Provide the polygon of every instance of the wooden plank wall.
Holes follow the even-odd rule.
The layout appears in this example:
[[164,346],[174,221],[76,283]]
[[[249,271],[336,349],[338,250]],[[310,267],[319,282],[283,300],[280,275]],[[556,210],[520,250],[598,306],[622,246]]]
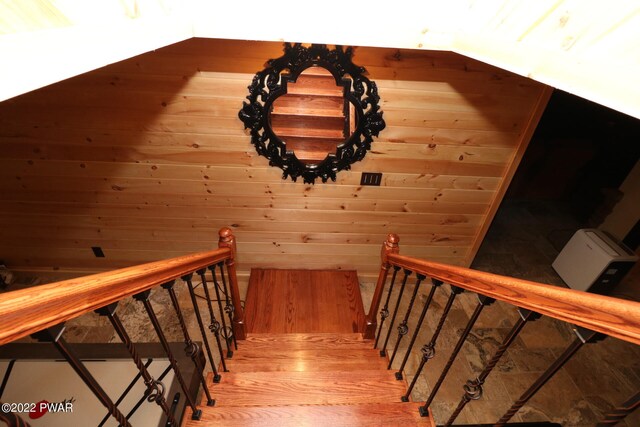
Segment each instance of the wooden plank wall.
[[[339,173],[337,183],[309,185],[281,180],[281,173],[256,154],[237,115],[252,77],[268,59],[282,55],[280,43],[201,39],[192,39],[46,87],[0,104],[0,259],[13,268],[26,270],[93,271],[130,265],[216,247],[218,228],[231,225],[238,238],[239,268],[244,274],[252,267],[357,269],[362,277],[377,275],[380,245],[389,232],[400,234],[402,253],[460,265],[469,264],[504,190],[536,123],[550,91],[544,85],[452,53],[358,47],[353,62],[365,66],[378,85],[387,126],[364,161],[354,165],[352,171]],[[382,187],[360,187],[361,171],[384,173]],[[102,247],[106,258],[94,258],[92,246]]]

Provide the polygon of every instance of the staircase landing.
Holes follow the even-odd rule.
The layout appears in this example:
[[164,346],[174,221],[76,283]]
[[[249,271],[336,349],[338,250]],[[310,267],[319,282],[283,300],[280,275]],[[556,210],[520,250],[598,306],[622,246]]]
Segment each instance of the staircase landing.
[[245,308],[246,327],[248,333],[351,333],[364,331],[365,315],[356,272],[345,270],[291,270],[269,269],[252,269],[247,294]]

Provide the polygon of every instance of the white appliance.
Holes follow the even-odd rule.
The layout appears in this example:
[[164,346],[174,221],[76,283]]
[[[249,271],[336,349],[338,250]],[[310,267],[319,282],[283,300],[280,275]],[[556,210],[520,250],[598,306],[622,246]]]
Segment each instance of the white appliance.
[[622,244],[614,241],[603,232],[596,229],[581,229],[575,233],[556,258],[552,265],[555,270],[570,288],[601,294],[607,294],[613,286],[617,284],[631,268],[639,258],[632,251]]

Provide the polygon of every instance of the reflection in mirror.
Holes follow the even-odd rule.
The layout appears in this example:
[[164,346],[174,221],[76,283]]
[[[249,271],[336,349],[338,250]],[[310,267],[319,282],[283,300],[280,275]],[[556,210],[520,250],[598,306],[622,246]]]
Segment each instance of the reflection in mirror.
[[252,143],[258,154],[267,158],[270,165],[282,169],[284,179],[290,178],[294,181],[301,177],[304,183],[313,183],[319,178],[324,182],[336,180],[336,174],[342,170],[348,170],[354,162],[361,161],[371,147],[373,140],[385,126],[376,84],[367,78],[365,68],[354,64],[351,60],[354,49],[340,46],[329,49],[326,45],[314,44],[308,47],[301,44],[284,43],[284,56],[268,60],[263,70],[256,73],[248,88],[250,92],[237,115],[250,134]]
[[337,85],[334,76],[325,68],[318,66],[312,66],[303,71],[294,82],[289,83],[287,87],[287,93],[277,98],[272,105],[270,116],[271,127],[275,135],[285,143],[287,152],[293,152],[299,160],[306,164],[314,164],[325,160],[328,154],[336,154],[336,147],[348,139],[355,129],[355,117],[351,113],[354,109],[346,97],[351,85],[351,80],[347,78],[343,79],[343,84]]

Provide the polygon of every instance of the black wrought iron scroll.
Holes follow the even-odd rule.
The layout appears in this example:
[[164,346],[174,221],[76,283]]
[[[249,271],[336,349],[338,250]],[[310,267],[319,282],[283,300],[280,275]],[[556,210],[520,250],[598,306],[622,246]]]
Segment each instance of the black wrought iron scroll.
[[[277,166],[283,170],[283,179],[290,177],[295,182],[300,176],[305,183],[314,183],[317,178],[321,178],[324,183],[329,179],[335,181],[337,172],[350,169],[351,164],[364,158],[374,139],[386,126],[380,110],[376,83],[368,79],[364,74],[366,69],[352,63],[353,48],[349,47],[336,46],[332,49],[316,44],[306,47],[299,43],[284,43],[284,56],[267,61],[265,69],[257,73],[248,87],[249,94],[238,114],[246,129],[250,130],[251,140],[258,154],[267,158],[271,166]],[[328,153],[327,157],[319,163],[306,164],[298,159],[293,151],[287,150],[286,143],[275,134],[271,126],[269,114],[275,99],[287,93],[287,85],[296,81],[299,75],[306,69],[313,66],[326,68],[334,77],[338,86],[344,86],[344,98],[353,105],[355,117],[355,128],[352,134],[343,142],[337,146],[335,153]]]

